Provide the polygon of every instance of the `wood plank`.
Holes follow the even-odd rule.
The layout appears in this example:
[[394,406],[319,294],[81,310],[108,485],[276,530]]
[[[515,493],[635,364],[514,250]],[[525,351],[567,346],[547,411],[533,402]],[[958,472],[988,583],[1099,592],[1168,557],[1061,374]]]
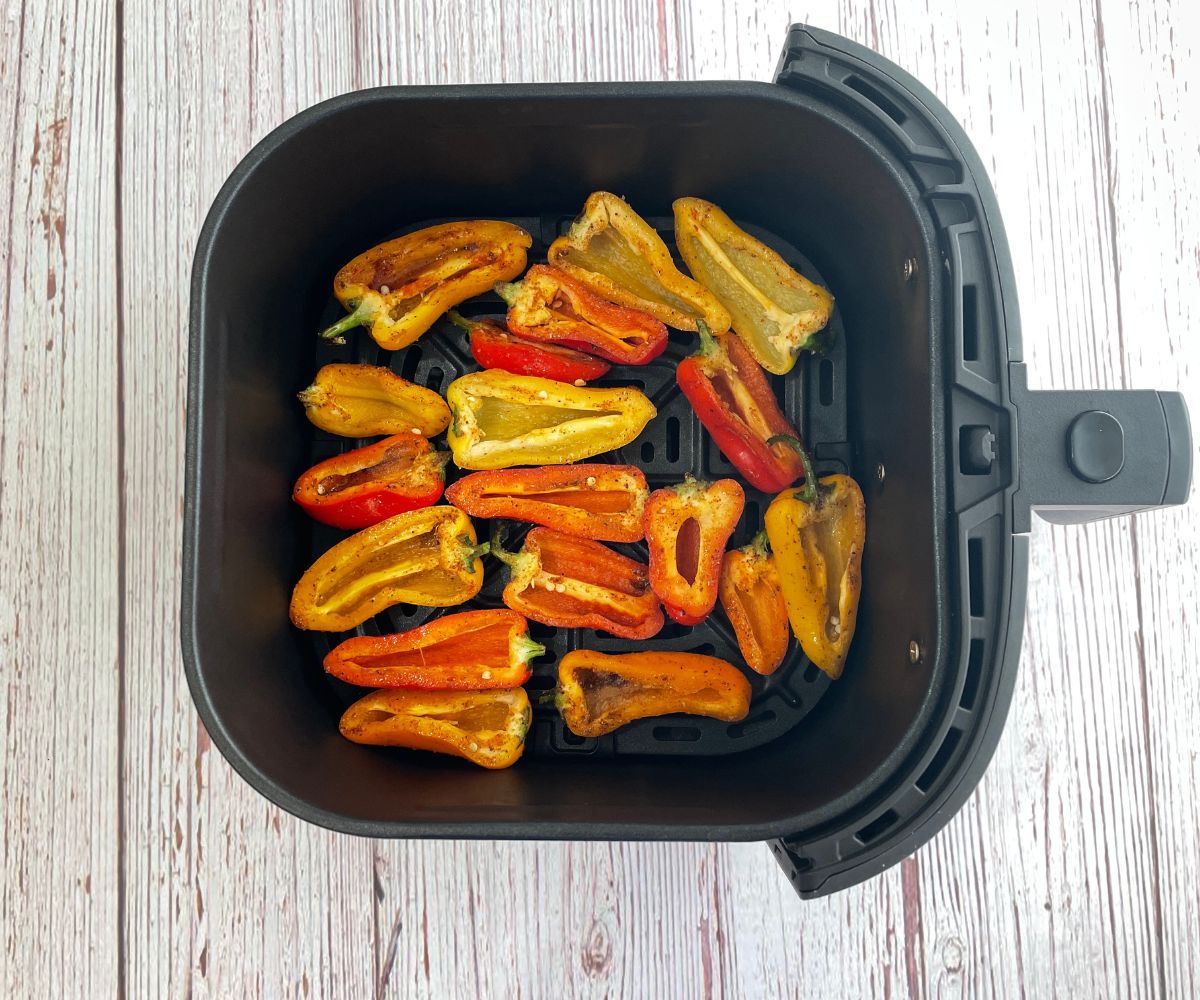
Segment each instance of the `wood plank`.
[[117,511],[118,400],[112,389],[118,351],[114,259],[114,24],[109,4],[51,0],[6,4],[0,36],[0,78],[6,97],[0,106],[0,310],[0,637],[0,914],[0,994],[70,996],[83,982],[108,995],[118,984],[118,871],[115,851],[118,804],[118,640],[120,627]]

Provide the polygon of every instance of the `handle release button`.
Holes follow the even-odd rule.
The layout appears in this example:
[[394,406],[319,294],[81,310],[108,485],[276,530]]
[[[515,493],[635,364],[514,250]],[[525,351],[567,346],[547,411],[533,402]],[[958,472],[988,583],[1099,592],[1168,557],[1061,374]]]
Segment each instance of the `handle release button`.
[[1098,409],[1081,413],[1071,424],[1067,433],[1068,462],[1075,475],[1086,482],[1102,483],[1112,479],[1121,471],[1124,463],[1124,432],[1120,421],[1110,413]]

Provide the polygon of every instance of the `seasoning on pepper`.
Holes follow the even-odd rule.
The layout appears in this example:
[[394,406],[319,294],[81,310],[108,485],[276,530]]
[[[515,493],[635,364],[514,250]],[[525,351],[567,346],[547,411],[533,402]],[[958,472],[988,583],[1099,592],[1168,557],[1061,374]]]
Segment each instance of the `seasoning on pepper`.
[[785,657],[789,645],[788,616],[777,569],[770,554],[766,533],[761,531],[747,546],[726,552],[722,565],[719,590],[721,604],[735,633],[742,654],[748,666],[758,674],[769,675],[777,669]]
[[309,420],[317,427],[330,433],[348,437],[363,437],[409,433],[430,437],[445,430],[450,421],[450,410],[438,393],[405,380],[386,367],[336,363],[323,366],[310,386],[298,394]]
[[426,438],[411,433],[392,436],[362,448],[351,450],[320,462],[301,475],[293,489],[293,499],[314,519],[341,529],[356,530],[370,526],[397,514],[435,504],[442,497],[445,465],[449,453],[435,451]]
[[522,687],[488,691],[414,691],[398,689],[374,691],[353,704],[343,714],[339,726],[343,737],[360,744],[418,749],[462,757],[485,768],[496,769],[511,766],[521,757],[532,714],[528,696]]
[[325,631],[346,631],[394,604],[407,603],[429,607],[455,606],[477,595],[483,583],[483,568],[479,557],[489,549],[487,543],[478,546],[472,522],[460,509],[451,506],[435,506],[399,514],[342,540],[318,558],[297,583],[291,599],[290,616],[298,628]]
[[507,324],[511,331],[528,339],[575,348],[619,364],[644,365],[661,355],[669,341],[666,327],[660,320],[644,312],[606,300],[563,271],[546,265],[534,265],[519,283],[497,283],[495,290],[508,305]]
[[717,601],[720,569],[726,543],[736,527],[744,506],[744,490],[735,480],[725,479],[711,483],[698,481],[689,475],[683,484],[654,491],[648,499],[644,519],[649,552],[650,582],[669,616],[680,624],[695,625],[705,620]]
[[499,221],[485,220],[447,223],[426,228],[379,245],[354,258],[339,271],[334,280],[334,293],[350,314],[320,333],[321,338],[344,344],[344,331],[365,324],[374,340],[386,350],[399,350],[417,340],[449,308],[490,289],[495,282],[509,280],[524,271],[532,237],[518,226]]
[[698,319],[703,319],[714,332],[723,332],[730,327],[730,315],[713,294],[696,281],[682,274],[675,266],[668,249],[658,233],[621,199],[611,193],[600,191],[589,195],[582,214],[573,224],[567,234],[556,239],[548,249],[548,263],[572,276],[602,297],[652,315],[670,327],[695,331]]
[[604,360],[567,347],[533,342],[515,335],[492,320],[470,321],[452,309],[446,316],[469,333],[472,354],[478,364],[485,369],[499,369],[515,374],[547,378],[566,383],[587,382],[601,377],[610,371],[611,365]]
[[530,529],[520,553],[507,552],[501,545],[498,532],[493,533],[490,552],[510,567],[510,579],[503,592],[504,603],[513,610],[543,624],[564,628],[594,628],[625,639],[646,639],[658,634],[664,623],[662,611],[648,581],[647,567],[594,541],[577,538],[543,527]]
[[632,388],[605,389],[568,386],[552,380],[510,374],[496,369],[471,373],[451,382],[446,395],[453,417],[447,439],[458,467],[473,470],[506,468],[517,465],[566,464],[618,448],[634,440],[657,411],[644,393]]
[[743,674],[734,666],[716,657],[682,652],[645,652],[611,655],[589,650],[577,650],[567,653],[560,663],[557,703],[566,726],[580,737],[601,737],[636,719],[674,713],[708,716],[727,722],[741,721],[748,713],[752,688]]
[[764,492],[775,493],[793,484],[803,471],[801,460],[794,450],[781,444],[769,445],[767,440],[776,435],[798,436],[798,432],[784,415],[763,371],[733,331],[714,338],[703,321],[699,325],[700,350],[678,364],[676,379],[680,388],[722,452],[753,487]]
[[719,207],[698,198],[684,198],[674,201],[675,231],[678,248],[692,275],[719,299],[730,315],[734,327],[757,362],[773,374],[784,374],[791,370],[800,352],[815,347],[814,336],[827,325],[833,306],[833,298],[827,290],[798,274],[780,255],[738,227]]
[[617,542],[635,542],[644,536],[643,517],[648,490],[644,474],[634,466],[597,463],[477,472],[458,480],[446,492],[447,500],[476,518],[508,518],[542,525],[578,537]]
[[853,636],[861,587],[861,561],[865,543],[866,523],[865,502],[859,485],[849,475],[831,475],[817,481],[808,454],[797,439],[784,442],[798,449],[805,468],[805,486],[780,493],[770,504],[764,518],[792,629],[809,659],[832,678],[840,677]]
[[546,648],[529,637],[527,621],[519,614],[507,609],[488,609],[444,615],[424,625],[402,633],[379,636],[355,636],[340,643],[324,659],[324,671],[344,681],[366,687],[441,690],[474,690],[519,687],[531,676],[530,660],[544,653]]

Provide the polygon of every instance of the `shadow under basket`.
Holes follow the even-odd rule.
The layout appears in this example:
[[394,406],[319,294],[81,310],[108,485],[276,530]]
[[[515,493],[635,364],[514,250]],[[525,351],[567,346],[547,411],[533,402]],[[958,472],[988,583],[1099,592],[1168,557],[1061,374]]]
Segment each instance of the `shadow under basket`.
[[[819,895],[861,881],[911,852],[945,824],[978,782],[1004,725],[1022,633],[1030,508],[1067,523],[1184,501],[1190,486],[1190,439],[1182,397],[1160,392],[1031,392],[1026,388],[1012,269],[994,195],[962,129],[926,89],[894,65],[841,37],[794,25],[774,82],[405,88],[356,92],[306,110],[270,134],[239,165],[217,197],[198,242],[192,292],[182,638],[187,677],[201,717],[220,750],[256,789],[296,815],[340,831],[379,837],[768,840],[801,895]],[[382,364],[438,391],[473,365],[464,336],[444,320],[405,352],[382,352],[361,329],[342,348],[318,343],[314,332],[342,311],[330,295],[332,276],[351,257],[388,237],[452,218],[509,218],[533,234],[532,263],[595,189],[620,193],[672,243],[670,201],[686,194],[710,199],[836,296],[833,348],[773,382],[788,413],[815,448],[818,471],[848,471],[863,485],[869,519],[859,626],[843,678],[830,684],[795,648],[775,676],[755,677],[751,714],[737,725],[678,715],[643,721],[597,741],[575,738],[536,696],[552,687],[559,658],[573,647],[631,652],[633,644],[589,631],[530,628],[548,650],[529,685],[536,712],[524,758],[510,770],[489,773],[454,758],[358,746],[339,737],[336,720],[360,691],[325,677],[320,659],[343,635],[302,634],[288,623],[289,592],[303,570],[341,534],[309,521],[289,499],[293,481],[310,463],[358,444],[314,431],[294,397],[321,364],[337,360]],[[652,486],[732,474],[674,384],[674,364],[693,349],[691,337],[673,333],[668,353],[648,367],[614,369],[609,384],[643,384],[660,413],[637,441],[608,457],[643,467]],[[741,663],[730,629],[719,612],[696,629],[672,625],[639,648],[702,651]],[[358,630],[381,633],[413,627],[441,612],[398,606]],[[770,498],[750,491],[736,545],[753,535]],[[505,572],[489,558],[484,592],[468,607],[497,607]],[[500,313],[499,299],[484,297],[463,305],[473,315]]]

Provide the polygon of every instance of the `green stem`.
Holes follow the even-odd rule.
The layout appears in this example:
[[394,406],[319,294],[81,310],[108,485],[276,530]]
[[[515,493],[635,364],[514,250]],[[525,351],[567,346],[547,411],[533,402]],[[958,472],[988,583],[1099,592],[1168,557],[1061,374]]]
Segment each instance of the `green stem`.
[[502,530],[500,524],[496,523],[492,527],[490,542],[490,553],[511,568],[516,566],[519,555],[506,549],[502,546]]
[[446,316],[455,325],[466,331],[467,333],[471,333],[476,325],[461,315],[458,311],[452,309],[447,311]]
[[515,637],[514,646],[518,662],[525,663],[545,653],[546,647],[532,639],[526,633]]
[[468,572],[473,572],[475,561],[479,558],[487,554],[491,549],[491,543],[487,542],[477,545],[471,545],[471,539],[467,536],[462,536],[461,540],[464,544],[464,548],[462,556],[463,564],[466,568]]
[[700,340],[700,347],[698,353],[705,356],[710,356],[716,353],[718,346],[716,339],[707,324],[703,319],[697,319],[697,330]]
[[771,550],[767,533],[765,527],[757,533],[746,547],[752,553],[766,557],[771,556]]
[[340,320],[320,332],[319,336],[323,339],[340,345],[346,342],[343,335],[346,331],[364,324],[370,320],[372,311],[368,310],[365,303],[358,304],[354,311],[348,314]]
[[781,434],[770,437],[767,442],[768,445],[783,444],[793,449],[799,454],[804,468],[805,478],[805,485],[797,494],[800,499],[807,503],[815,503],[818,498],[818,485],[810,455],[799,438],[792,435]]
[[521,283],[499,282],[494,285],[493,289],[507,305],[512,306],[520,292],[521,287]]

